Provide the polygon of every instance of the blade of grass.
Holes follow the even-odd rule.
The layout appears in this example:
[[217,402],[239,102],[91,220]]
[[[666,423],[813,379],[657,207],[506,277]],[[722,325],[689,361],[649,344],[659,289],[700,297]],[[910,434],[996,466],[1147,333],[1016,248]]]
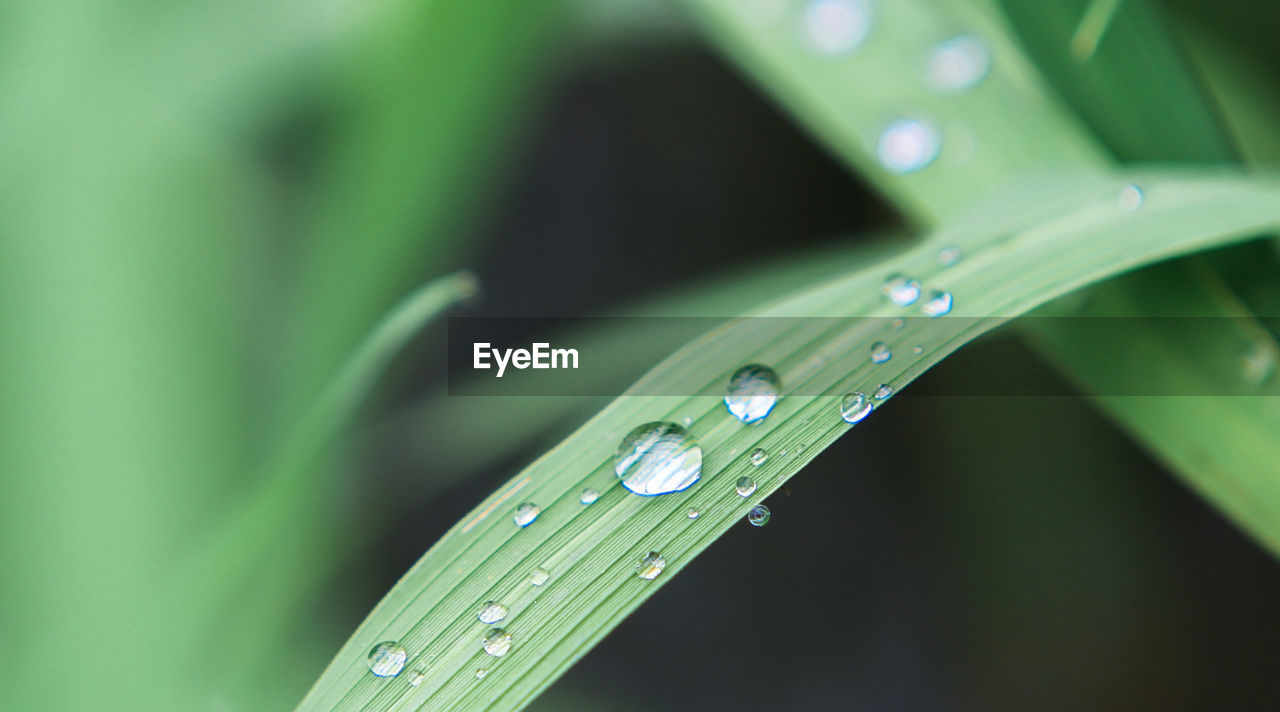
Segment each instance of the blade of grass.
[[[757,312],[761,316],[828,316],[836,320],[753,320],[736,322],[700,338],[659,365],[624,396],[514,478],[463,519],[414,566],[361,625],[301,705],[299,710],[519,709],[748,510],[851,427],[837,413],[841,393],[870,390],[883,381],[900,388],[968,340],[1059,295],[1149,262],[1263,233],[1280,224],[1280,183],[1224,178],[1180,179],[1151,177],[1143,211],[1128,213],[1114,200],[1122,181],[1049,180],[1036,192],[1022,185],[1021,218],[996,230],[985,220],[958,221],[901,255]],[[620,487],[611,467],[618,438],[638,423],[688,416],[704,452],[703,480],[683,493],[653,498],[634,497]],[[759,425],[744,427],[722,410],[722,387],[730,372],[747,361],[773,364],[785,382],[821,395],[788,395]],[[887,273],[908,272],[957,295],[956,318],[916,319],[887,337],[881,319],[904,313],[884,300],[879,288]],[[514,637],[511,652],[500,659],[487,656],[479,645],[486,626],[474,617],[484,600],[500,600],[510,611],[505,627]],[[410,652],[405,674],[395,679],[370,675],[364,658],[375,642],[396,639]],[[864,356],[871,341],[888,338],[896,345],[925,344],[920,356],[901,355],[875,366]],[[654,582],[635,577],[636,560],[651,549],[667,557],[667,570]],[[528,528],[515,527],[509,517],[522,499],[541,504],[542,516]],[[1280,481],[1248,482],[1265,490],[1251,493],[1253,501],[1280,508]],[[962,244],[967,258],[944,272],[935,259],[939,248]],[[661,384],[691,386],[688,397],[637,396]],[[732,484],[749,472],[759,486],[753,496],[739,498]],[[759,446],[774,454],[762,467],[753,467],[744,455]],[[577,501],[584,485],[603,492],[600,500],[586,508]],[[1280,547],[1280,515],[1258,534]],[[551,574],[543,586],[530,585],[529,574],[539,566]],[[702,513],[695,521],[684,514],[692,506]]]

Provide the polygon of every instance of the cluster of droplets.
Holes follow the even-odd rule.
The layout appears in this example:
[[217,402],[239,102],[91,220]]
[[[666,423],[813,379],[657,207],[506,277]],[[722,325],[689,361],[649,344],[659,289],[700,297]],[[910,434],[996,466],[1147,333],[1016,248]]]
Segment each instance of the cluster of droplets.
[[[880,288],[890,302],[901,307],[911,306],[920,301],[923,291],[919,280],[907,276],[900,273],[894,273],[885,278]],[[946,315],[953,309],[954,297],[949,291],[933,289],[920,304],[921,313],[929,317],[937,317]],[[955,264],[960,258],[959,248],[951,247],[943,250],[939,255],[939,260],[945,264]]]

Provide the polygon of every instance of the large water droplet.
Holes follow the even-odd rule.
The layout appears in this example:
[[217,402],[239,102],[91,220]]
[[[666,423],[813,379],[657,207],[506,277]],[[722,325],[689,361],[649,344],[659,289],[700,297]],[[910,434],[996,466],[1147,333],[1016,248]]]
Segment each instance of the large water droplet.
[[636,567],[637,576],[646,580],[653,580],[662,572],[666,564],[665,558],[657,552],[651,551],[640,559]]
[[975,85],[987,75],[990,67],[990,57],[984,46],[974,38],[967,36],[958,36],[940,43],[931,50],[928,59],[926,72],[928,84],[938,92],[953,92],[962,91]]
[[747,519],[752,526],[761,527],[768,523],[771,517],[771,510],[765,505],[761,504],[757,504],[748,512]]
[[890,172],[900,174],[910,173],[925,168],[937,158],[941,147],[941,138],[936,129],[927,122],[917,119],[901,119],[887,126],[880,135],[877,146],[877,155],[882,165]]
[[1128,184],[1122,188],[1118,200],[1120,207],[1124,210],[1132,212],[1141,208],[1145,200],[1144,193],[1138,185],[1134,184]]
[[504,630],[500,628],[491,628],[482,639],[482,646],[485,652],[490,655],[496,657],[504,656],[511,649],[512,636]]
[[508,609],[501,604],[495,601],[487,601],[478,613],[478,619],[482,622],[488,624],[494,624],[500,622],[505,619],[508,613]]
[[596,490],[592,488],[585,488],[580,495],[580,502],[584,505],[590,505],[599,499],[600,493]]
[[930,317],[937,317],[945,315],[952,310],[953,302],[953,295],[948,291],[935,290],[930,294],[928,299],[921,307],[923,313]]
[[373,675],[380,677],[393,677],[399,674],[407,661],[408,655],[406,650],[395,641],[383,641],[374,646],[367,655],[367,664]]
[[804,19],[806,33],[810,42],[818,51],[828,54],[841,54],[853,51],[863,43],[870,29],[871,19],[870,4],[868,0],[811,0],[805,10]]
[[892,358],[892,353],[889,346],[883,342],[875,342],[870,349],[870,358],[873,363],[882,364],[888,361]]
[[538,517],[541,511],[539,506],[531,502],[524,502],[519,505],[514,512],[513,519],[514,523],[520,527],[526,527],[533,523]]
[[887,277],[881,288],[890,301],[899,306],[909,306],[917,301],[921,292],[920,282],[901,274],[894,274]]
[[961,261],[963,254],[959,247],[953,245],[940,250],[938,254],[938,261],[942,266],[947,267],[954,265]]
[[753,466],[759,467],[767,461],[769,456],[768,452],[762,448],[756,448],[750,455],[750,460]]
[[842,399],[840,405],[840,415],[847,423],[857,423],[868,415],[872,409],[872,404],[863,392],[854,392],[845,395]]
[[738,495],[745,498],[755,492],[757,485],[750,477],[744,476],[739,478],[735,484],[735,490]]
[[529,579],[529,583],[534,586],[541,586],[546,583],[549,578],[549,571],[539,567],[534,569],[531,573]]
[[644,496],[660,495],[684,490],[699,480],[702,461],[702,451],[696,440],[681,426],[667,422],[650,422],[637,427],[624,437],[618,448],[615,461],[615,472],[629,491]]
[[775,371],[766,365],[752,364],[738,369],[730,378],[724,399],[725,404],[730,413],[744,423],[752,423],[763,419],[770,413],[777,401],[781,387],[780,379]]

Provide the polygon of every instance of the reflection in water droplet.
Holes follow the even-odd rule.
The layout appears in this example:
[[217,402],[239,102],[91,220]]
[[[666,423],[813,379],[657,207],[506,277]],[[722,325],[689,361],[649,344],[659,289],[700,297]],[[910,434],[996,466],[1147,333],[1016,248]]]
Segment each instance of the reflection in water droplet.
[[529,579],[529,583],[534,586],[540,586],[546,583],[549,578],[549,571],[539,567],[534,569],[531,573]]
[[637,577],[647,580],[653,580],[662,572],[666,564],[666,560],[657,552],[651,551],[640,559],[636,567]]
[[853,51],[863,43],[870,28],[870,3],[866,0],[811,0],[806,8],[804,18],[805,30],[809,41],[817,51],[828,54],[841,54]]
[[918,119],[901,119],[887,126],[880,135],[877,146],[877,153],[880,163],[890,172],[900,174],[910,173],[925,168],[937,158],[941,147],[941,137],[933,126],[926,122]]
[[684,490],[699,480],[702,461],[702,451],[696,440],[680,425],[664,422],[650,422],[637,427],[624,437],[617,450],[615,461],[615,472],[629,491],[644,496],[660,495]]
[[778,399],[781,388],[781,382],[776,372],[770,367],[758,364],[751,364],[738,369],[730,378],[724,399],[725,404],[730,413],[744,423],[751,423],[764,419],[772,410]]
[[599,499],[600,493],[596,490],[592,488],[585,488],[580,495],[580,502],[584,505],[589,505],[595,502]]
[[958,36],[940,43],[931,50],[928,58],[926,72],[928,84],[935,90],[943,93],[962,91],[975,85],[987,75],[990,67],[990,56],[981,43],[969,36]]
[[891,396],[894,389],[889,384],[880,384],[873,396],[878,400],[882,400]]
[[744,476],[739,478],[735,484],[735,490],[738,495],[745,498],[755,492],[757,486],[755,482],[749,477]]
[[936,290],[930,294],[928,299],[921,307],[923,313],[930,317],[939,317],[947,314],[952,310],[953,302],[953,297],[951,293],[946,291]]
[[883,342],[875,342],[870,349],[870,357],[872,362],[878,364],[882,364],[890,360],[892,356],[892,352],[887,344]]
[[1137,184],[1128,184],[1122,188],[1119,197],[1119,204],[1122,209],[1130,212],[1138,210],[1144,204],[1145,198],[1143,191]]
[[380,677],[393,677],[398,675],[404,667],[408,657],[407,651],[395,641],[383,641],[374,646],[367,655],[367,664],[373,675]]
[[938,254],[938,261],[943,266],[952,266],[961,261],[963,254],[958,246],[950,246],[940,250]]
[[750,460],[753,466],[759,467],[767,461],[769,456],[768,452],[762,448],[756,448],[750,455]]
[[694,508],[690,508],[687,513],[687,517],[690,519],[697,519],[700,515],[700,511]]
[[520,527],[527,527],[537,519],[541,511],[537,504],[529,502],[524,502],[517,507],[513,516],[513,521]]
[[478,613],[478,619],[482,622],[488,624],[494,624],[500,622],[507,616],[508,612],[506,607],[495,601],[487,601]]
[[511,646],[512,636],[504,630],[500,628],[491,628],[482,639],[482,646],[485,652],[490,655],[496,657],[504,656],[510,650]]
[[768,523],[771,517],[771,512],[769,508],[762,504],[757,504],[748,512],[747,519],[752,526],[761,527]]
[[842,399],[840,406],[840,413],[842,418],[849,423],[857,423],[868,415],[872,409],[872,404],[863,392],[854,392],[845,395]]
[[899,306],[909,306],[918,300],[921,290],[919,281],[901,274],[894,274],[887,277],[881,288],[885,295],[895,304]]

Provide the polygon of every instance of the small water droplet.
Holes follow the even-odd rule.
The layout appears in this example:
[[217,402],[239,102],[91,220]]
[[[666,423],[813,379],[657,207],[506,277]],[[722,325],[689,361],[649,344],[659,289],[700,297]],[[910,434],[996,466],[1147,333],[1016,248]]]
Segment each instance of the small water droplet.
[[590,505],[599,499],[600,493],[596,490],[592,488],[585,488],[580,495],[580,502],[584,505]]
[[920,170],[931,164],[938,156],[941,146],[941,138],[936,129],[927,122],[917,119],[900,119],[890,124],[882,131],[877,144],[877,153],[880,163],[891,173],[904,174]]
[[686,427],[691,426],[693,422],[693,418],[690,416],[686,416],[681,420],[682,424]]
[[409,679],[409,685],[413,687],[419,686],[425,677],[425,670],[418,669],[412,673]]
[[870,353],[871,362],[878,364],[883,364],[891,359],[892,353],[889,346],[883,342],[876,342],[871,346]]
[[744,423],[751,423],[764,419],[772,410],[778,399],[781,388],[781,382],[776,372],[770,367],[758,364],[751,364],[738,369],[730,378],[724,399],[725,404],[730,413]]
[[756,491],[757,485],[750,477],[743,476],[736,481],[735,486],[735,492],[741,497],[747,497]]
[[528,526],[534,522],[539,516],[541,511],[539,506],[531,502],[523,502],[516,509],[513,516],[513,520],[516,525],[523,528]]
[[529,583],[534,586],[543,586],[549,578],[549,571],[539,567],[534,569],[531,573],[529,579]]
[[693,519],[697,519],[700,515],[700,511],[694,508],[690,508],[687,513],[687,517],[692,520]]
[[636,567],[637,576],[646,580],[653,580],[662,572],[666,564],[665,558],[657,552],[651,551],[640,559]]
[[901,318],[895,318],[890,325],[892,330],[901,330],[905,325],[905,320]]
[[764,448],[757,448],[750,453],[750,460],[752,465],[758,467],[762,465],[768,460],[769,454]]
[[947,314],[952,310],[953,302],[953,295],[947,291],[935,290],[929,296],[928,300],[922,304],[921,309],[928,317],[939,317]]
[[811,0],[805,10],[804,19],[805,30],[809,41],[816,50],[828,54],[842,54],[853,51],[863,43],[869,31],[871,22],[869,1],[865,0]]
[[889,397],[893,394],[894,390],[889,384],[880,384],[873,396],[880,401]]
[[1121,189],[1118,202],[1120,206],[1123,210],[1132,212],[1141,208],[1145,200],[1144,192],[1137,184],[1128,184]]
[[488,673],[488,669],[481,668],[476,670],[475,674],[475,678],[479,680],[485,678]]
[[374,646],[367,655],[367,664],[373,675],[380,677],[395,677],[402,671],[408,657],[407,651],[395,641],[383,641]]
[[761,504],[757,504],[748,512],[747,519],[752,526],[761,527],[767,524],[771,517],[771,510],[765,505]]
[[938,254],[938,261],[942,266],[947,267],[954,265],[961,261],[963,254],[958,246],[953,245],[940,250]]
[[901,274],[894,274],[887,277],[881,288],[883,293],[895,304],[899,306],[909,306],[917,301],[921,292],[920,282]]
[[857,423],[868,415],[872,409],[872,404],[863,392],[854,392],[845,395],[841,400],[840,409],[840,415],[847,423]]
[[615,472],[629,491],[644,496],[660,495],[684,490],[699,480],[702,461],[702,450],[695,439],[680,425],[664,422],[650,422],[637,427],[624,437],[617,450],[615,461]]
[[508,611],[506,607],[495,601],[487,601],[478,614],[478,619],[482,622],[488,624],[494,624],[500,622],[506,618]]
[[924,349],[922,345],[915,345],[912,350],[914,355],[919,355],[923,353]]
[[496,657],[504,656],[511,649],[512,636],[504,630],[500,628],[491,628],[482,639],[482,646],[485,652],[490,655]]
[[990,57],[984,46],[978,40],[968,36],[958,36],[942,42],[937,45],[930,51],[927,62],[926,75],[928,83],[934,90],[945,93],[962,91],[975,85],[986,76],[990,68]]

